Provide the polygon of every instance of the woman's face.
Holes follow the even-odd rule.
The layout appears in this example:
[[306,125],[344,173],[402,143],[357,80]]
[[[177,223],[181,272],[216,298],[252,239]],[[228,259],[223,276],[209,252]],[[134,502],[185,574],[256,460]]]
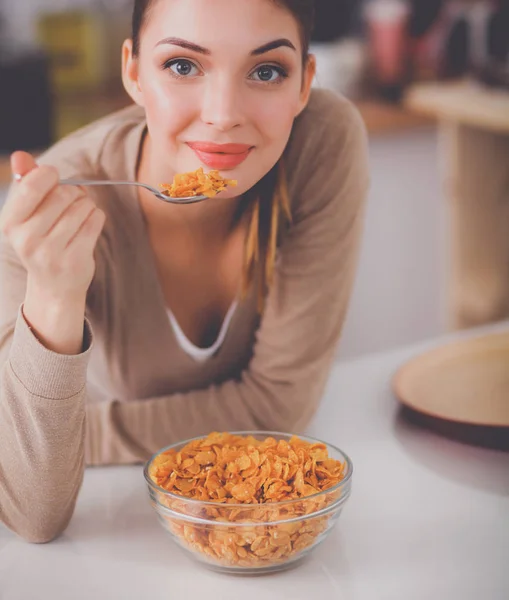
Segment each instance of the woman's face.
[[156,172],[164,172],[165,182],[176,173],[192,171],[201,166],[205,170],[218,169],[225,176],[238,180],[238,186],[228,191],[231,196],[242,194],[263,177],[278,161],[288,141],[294,119],[306,104],[314,72],[314,60],[303,71],[302,48],[298,24],[292,14],[269,0],[155,0],[141,34],[139,58],[133,59],[129,40],[124,46],[124,82],[133,99],[145,108],[150,138],[150,160],[157,163]]

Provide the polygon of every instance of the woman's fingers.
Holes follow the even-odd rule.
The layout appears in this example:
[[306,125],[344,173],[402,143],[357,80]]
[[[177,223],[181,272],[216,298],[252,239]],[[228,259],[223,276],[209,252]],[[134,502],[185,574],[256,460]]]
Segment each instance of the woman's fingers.
[[34,236],[43,237],[48,235],[70,207],[75,203],[87,197],[80,188],[72,187],[60,187],[52,191],[38,207],[29,220]]
[[38,166],[35,160],[32,155],[26,152],[20,151],[16,151],[11,156],[11,168],[14,179],[18,176],[23,177]]
[[102,230],[106,219],[105,214],[102,210],[95,208],[95,210],[91,212],[76,234],[69,242],[67,247],[70,252],[89,253],[89,252],[93,253]]
[[4,233],[10,229],[17,226],[29,219],[50,192],[58,186],[59,178],[56,168],[45,166],[35,168],[26,174],[20,181],[13,184],[10,191],[0,217],[0,226]]
[[56,252],[64,251],[79,232],[84,224],[96,209],[95,203],[89,198],[85,196],[81,196],[74,201],[63,213],[47,235],[48,242],[54,247]]

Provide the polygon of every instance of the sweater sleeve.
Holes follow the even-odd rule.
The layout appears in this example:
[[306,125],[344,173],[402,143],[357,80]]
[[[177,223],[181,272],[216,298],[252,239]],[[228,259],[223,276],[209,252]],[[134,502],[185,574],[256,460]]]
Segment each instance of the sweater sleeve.
[[291,183],[290,194],[293,199],[293,224],[281,245],[275,280],[271,288],[256,340],[252,359],[240,377],[205,389],[127,402],[109,398],[87,406],[88,430],[86,444],[87,461],[92,464],[137,462],[145,459],[158,449],[173,442],[217,430],[240,430],[259,429],[300,432],[313,416],[322,396],[345,317],[354,279],[362,231],[365,200],[369,184],[365,128],[357,111],[344,101],[338,101],[323,115],[315,114],[313,130],[302,131],[302,139],[293,139],[287,159]]
[[84,352],[76,356],[63,356],[47,350],[37,339],[24,319],[22,307],[26,286],[26,273],[9,244],[3,238],[0,242],[0,512],[0,521],[27,540],[39,543],[50,541],[65,529],[72,515],[83,476],[84,464],[85,416],[85,391],[87,367],[91,344],[90,326],[85,322]]

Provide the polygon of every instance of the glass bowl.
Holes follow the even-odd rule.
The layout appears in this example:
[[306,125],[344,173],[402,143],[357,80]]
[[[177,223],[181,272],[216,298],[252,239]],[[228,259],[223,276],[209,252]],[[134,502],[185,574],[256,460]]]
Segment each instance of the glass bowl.
[[[343,479],[333,487],[312,495],[296,499],[260,504],[228,504],[187,498],[164,489],[153,482],[150,476],[151,465],[158,455],[169,450],[178,451],[191,442],[204,436],[183,441],[159,450],[145,465],[144,476],[147,483],[151,503],[161,524],[177,544],[194,559],[214,570],[232,574],[261,574],[284,570],[294,567],[307,557],[329,534],[335,525],[350,494],[353,468],[350,458],[338,448],[323,441],[299,435],[299,439],[312,444],[319,443],[326,446],[329,457],[345,463],[345,474]],[[261,441],[270,436],[278,440],[290,441],[294,435],[274,432],[231,432],[235,435],[252,436]]]

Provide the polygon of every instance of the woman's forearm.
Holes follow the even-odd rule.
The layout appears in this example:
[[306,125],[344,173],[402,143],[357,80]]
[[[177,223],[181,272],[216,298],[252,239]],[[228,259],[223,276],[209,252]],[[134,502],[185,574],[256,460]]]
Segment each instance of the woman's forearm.
[[76,355],[82,352],[83,345],[83,327],[86,301],[86,297],[66,298],[56,298],[49,296],[45,291],[32,284],[29,279],[27,283],[27,290],[23,308],[24,317],[41,343],[49,350],[58,354],[67,355]]
[[[91,341],[88,325],[85,329],[85,344],[90,347],[80,355],[60,355],[49,350],[34,336],[20,310],[10,341],[3,338],[0,349],[11,343],[0,370],[0,521],[28,541],[39,543],[47,542],[58,536],[66,527],[72,515],[84,473],[85,408],[87,366]],[[83,320],[81,327],[83,337]]]

